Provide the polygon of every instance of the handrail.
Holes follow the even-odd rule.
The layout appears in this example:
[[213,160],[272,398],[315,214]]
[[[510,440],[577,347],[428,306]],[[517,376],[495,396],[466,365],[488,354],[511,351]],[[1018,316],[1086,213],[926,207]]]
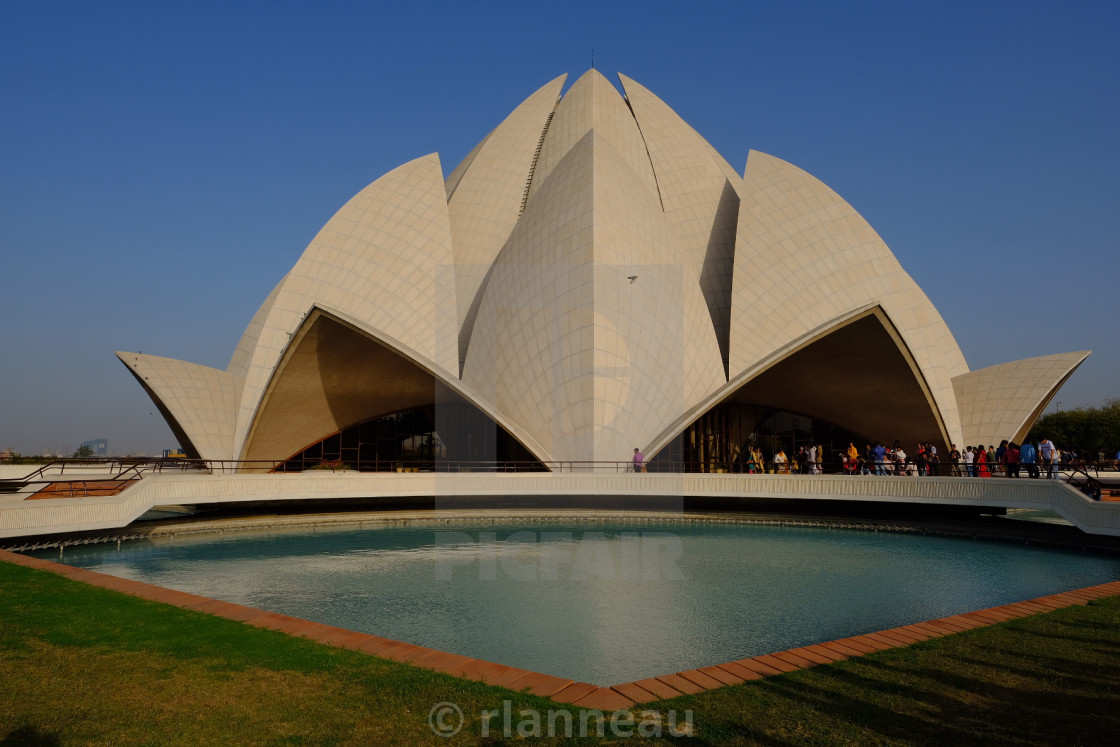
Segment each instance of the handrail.
[[[1094,500],[1101,501],[1103,489],[1102,484],[1099,480],[1089,475],[1087,471],[1083,469],[1073,468],[1070,473],[1066,481],[1071,486],[1076,488]],[[1078,476],[1083,474],[1084,478],[1083,482]],[[1098,477],[1099,479],[1099,470],[1095,469]]]
[[[779,464],[768,462],[762,465],[739,462],[728,464],[716,461],[703,462],[656,459],[646,462],[637,471],[631,460],[469,460],[443,459],[355,461],[305,461],[300,469],[291,469],[294,460],[217,460],[171,457],[159,458],[63,459],[44,464],[23,478],[3,481],[9,483],[32,484],[69,481],[48,479],[47,473],[56,469],[60,476],[77,467],[107,467],[108,476],[92,478],[85,474],[79,481],[102,482],[141,479],[145,474],[170,472],[243,473],[293,473],[315,471],[385,472],[620,472],[667,473],[796,474],[800,475],[827,474],[866,475],[876,473],[876,462],[861,460],[857,463],[833,461],[800,464],[795,461]],[[965,464],[944,462],[920,466],[910,457],[903,465],[888,458],[883,464],[886,474],[897,476],[969,476]],[[1093,464],[1076,465],[1055,465],[1059,474],[1065,474],[1068,482],[1082,489],[1082,482],[1096,484],[1098,495],[1100,471],[1111,472],[1111,465]],[[1005,465],[986,463],[991,477],[1005,474]],[[1039,471],[1046,473],[1047,464],[1038,464]],[[1096,474],[1096,478],[1089,475],[1090,469]]]
[[[45,477],[47,472],[56,469],[61,474],[65,474],[68,465],[71,469],[82,466],[91,467],[109,467],[111,472],[115,465],[118,465],[116,475],[121,476],[135,469],[139,465],[152,462],[157,460],[143,458],[114,457],[110,458],[63,458],[50,461],[43,464],[38,468],[22,478],[13,478],[5,481],[31,483],[38,477]],[[117,478],[104,478],[108,479],[119,479]]]

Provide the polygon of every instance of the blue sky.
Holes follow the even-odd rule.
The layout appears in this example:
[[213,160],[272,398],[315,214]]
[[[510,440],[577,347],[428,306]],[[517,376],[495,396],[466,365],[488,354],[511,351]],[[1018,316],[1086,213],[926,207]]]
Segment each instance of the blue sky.
[[866,217],[941,312],[973,369],[1025,357],[1083,349],[1095,352],[1058,394],[1063,409],[1120,397],[1117,303],[1120,270],[1120,2],[614,2],[518,3],[73,2],[8,0],[0,5],[0,247],[0,448],[71,450],[84,440],[107,436],[113,452],[154,452],[176,444],[158,412],[112,352],[141,350],[223,368],[256,308],[329,217],[363,186],[407,160],[438,151],[446,173],[525,97],[561,72],[573,80],[589,67],[633,77],[669,104],[741,172],[751,148],[791,161],[827,183]]

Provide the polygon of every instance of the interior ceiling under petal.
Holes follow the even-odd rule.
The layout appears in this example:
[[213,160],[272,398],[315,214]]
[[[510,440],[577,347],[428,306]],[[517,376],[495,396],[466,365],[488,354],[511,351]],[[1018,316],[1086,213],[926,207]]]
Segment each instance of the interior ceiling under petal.
[[865,437],[866,441],[856,445],[861,449],[877,440],[888,444],[899,439],[909,450],[918,443],[932,442],[945,445],[946,434],[941,423],[940,413],[930,398],[921,378],[914,375],[911,351],[904,346],[888,316],[877,308],[845,321],[774,364],[739,387],[731,397],[731,401],[758,404],[799,413],[807,413]]
[[[430,370],[372,329],[365,329],[324,309],[314,308],[299,326],[271,378],[241,456],[245,460],[267,462],[261,468],[271,468],[271,462],[286,459],[317,440],[348,427],[387,413],[456,401],[469,401],[493,417],[486,403],[479,401],[442,372]],[[539,458],[548,459],[548,455],[513,424],[501,424]]]

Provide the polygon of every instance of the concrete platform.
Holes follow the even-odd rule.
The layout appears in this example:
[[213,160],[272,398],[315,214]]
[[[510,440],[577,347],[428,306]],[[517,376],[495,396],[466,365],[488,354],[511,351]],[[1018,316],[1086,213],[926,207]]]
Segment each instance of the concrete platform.
[[0,539],[125,527],[153,507],[162,505],[259,504],[293,501],[319,501],[364,499],[388,506],[402,502],[447,509],[478,507],[517,507],[518,497],[563,507],[678,510],[691,498],[717,499],[723,509],[734,510],[737,503],[758,499],[828,502],[832,501],[1052,510],[1088,534],[1120,536],[1120,502],[1094,501],[1061,481],[1037,479],[813,475],[566,473],[371,473],[320,471],[282,474],[230,474],[178,473],[148,474],[116,495],[42,500],[0,500]]

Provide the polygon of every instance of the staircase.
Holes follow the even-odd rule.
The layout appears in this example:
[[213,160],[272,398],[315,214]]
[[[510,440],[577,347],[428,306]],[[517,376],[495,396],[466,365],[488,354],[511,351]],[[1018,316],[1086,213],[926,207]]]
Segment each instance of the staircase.
[[524,213],[530,193],[531,185],[540,154],[552,120],[555,114],[555,107],[549,114],[547,118],[533,155],[520,207],[519,216]]

